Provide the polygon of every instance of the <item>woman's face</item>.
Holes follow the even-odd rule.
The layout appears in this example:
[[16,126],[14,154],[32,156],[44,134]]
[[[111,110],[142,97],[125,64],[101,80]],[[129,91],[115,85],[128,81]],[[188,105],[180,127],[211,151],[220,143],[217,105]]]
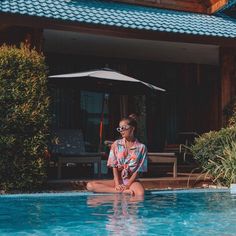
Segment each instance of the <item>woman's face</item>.
[[124,120],[120,122],[119,125],[119,131],[123,139],[124,138],[132,138],[134,135],[134,127],[130,126],[128,123],[128,121]]

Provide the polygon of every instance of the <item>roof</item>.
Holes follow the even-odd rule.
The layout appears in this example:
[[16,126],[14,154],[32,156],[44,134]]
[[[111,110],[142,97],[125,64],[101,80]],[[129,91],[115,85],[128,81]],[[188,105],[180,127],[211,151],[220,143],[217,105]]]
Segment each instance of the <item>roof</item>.
[[228,38],[236,38],[236,21],[228,17],[213,15],[209,15],[162,9],[108,1],[104,0],[0,0],[0,12],[4,13],[17,14],[59,20],[81,24],[88,24],[120,28],[142,30],[182,34],[219,37]]

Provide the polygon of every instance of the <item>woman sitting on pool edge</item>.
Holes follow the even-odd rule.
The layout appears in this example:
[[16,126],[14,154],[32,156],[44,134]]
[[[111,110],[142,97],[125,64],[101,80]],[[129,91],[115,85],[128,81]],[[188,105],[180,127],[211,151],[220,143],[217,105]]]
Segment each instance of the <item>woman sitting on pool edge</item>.
[[137,179],[139,172],[147,172],[147,149],[145,145],[139,142],[135,136],[137,129],[137,123],[136,118],[133,114],[128,117],[120,120],[117,130],[121,135],[122,139],[117,140],[112,144],[109,155],[108,159],[107,166],[113,168],[113,172],[114,180],[95,181],[87,182],[87,189],[90,191],[102,193],[127,193],[133,195],[144,196],[144,187]]

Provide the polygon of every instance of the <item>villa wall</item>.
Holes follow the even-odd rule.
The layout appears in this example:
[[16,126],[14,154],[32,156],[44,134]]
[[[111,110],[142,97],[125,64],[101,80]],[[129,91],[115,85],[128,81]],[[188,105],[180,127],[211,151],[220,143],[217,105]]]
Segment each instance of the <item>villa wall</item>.
[[7,25],[1,25],[0,23],[0,45],[4,44],[5,43],[11,45],[15,45],[19,47],[21,42],[23,42],[35,48],[36,50],[41,51],[43,50],[42,45],[43,47],[43,30],[40,28],[23,27]]
[[[66,73],[104,67],[107,66],[111,68],[167,89],[166,94],[158,94],[155,98],[150,94],[146,94],[146,136],[152,150],[162,149],[165,143],[170,143],[177,142],[177,133],[184,131],[193,131],[201,133],[220,128],[225,125],[227,121],[224,115],[224,108],[232,100],[236,93],[235,84],[235,49],[221,45],[219,52],[220,54],[220,62],[218,66],[196,64],[163,62],[139,60],[134,60],[123,58],[118,59],[103,57],[100,55],[93,56],[79,55],[70,55],[55,53],[46,53],[46,58],[49,68],[50,74]],[[43,41],[42,30],[38,28],[7,26],[2,25],[0,29],[1,35],[0,44],[5,43],[19,45],[20,42],[25,42],[36,48],[40,51],[44,51],[43,46]],[[113,113],[118,115],[110,115],[110,129],[114,129],[120,117],[119,110],[114,109]],[[133,112],[134,110],[131,100],[128,107],[128,112]],[[83,88],[93,90],[99,89],[91,84],[89,88]],[[65,86],[69,86],[66,82]]]
[[226,107],[235,99],[236,93],[236,49],[231,47],[221,47],[220,50],[220,78],[221,76],[220,83],[220,95],[219,97],[220,101],[219,106],[219,111],[220,125],[224,127],[227,123]]
[[[146,116],[146,133],[149,146],[152,150],[160,150],[164,148],[165,143],[175,143],[179,141],[178,132],[194,132],[201,133],[219,128],[219,113],[220,79],[219,66],[192,64],[173,63],[137,60],[107,58],[91,56],[56,54],[49,53],[46,56],[50,70],[50,74],[68,73],[73,72],[101,68],[106,65],[113,69],[121,71],[123,73],[143,80],[157,85],[166,89],[167,93],[147,94],[145,96],[146,102],[145,106]],[[119,100],[115,99],[116,105],[114,110],[114,103],[111,104],[110,110],[114,114],[110,114],[110,130],[114,130],[120,117]],[[135,112],[133,97],[131,90],[123,91],[112,91],[117,95],[129,92],[128,107],[128,113]],[[96,90],[99,89],[91,84],[86,89],[86,86],[78,82],[77,87],[86,90]],[[111,131],[107,138],[113,138]],[[67,82],[64,86],[69,86]]]

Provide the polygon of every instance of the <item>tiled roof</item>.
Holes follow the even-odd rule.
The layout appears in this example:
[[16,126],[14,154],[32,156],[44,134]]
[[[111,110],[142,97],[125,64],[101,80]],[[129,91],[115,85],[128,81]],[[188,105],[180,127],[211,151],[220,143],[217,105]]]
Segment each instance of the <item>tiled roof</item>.
[[154,8],[102,0],[0,0],[0,12],[33,16],[66,21],[71,22],[86,23],[96,25],[110,26],[122,28],[175,33],[194,35],[213,36],[231,38],[236,38],[236,23],[234,20],[227,17],[192,13]]

